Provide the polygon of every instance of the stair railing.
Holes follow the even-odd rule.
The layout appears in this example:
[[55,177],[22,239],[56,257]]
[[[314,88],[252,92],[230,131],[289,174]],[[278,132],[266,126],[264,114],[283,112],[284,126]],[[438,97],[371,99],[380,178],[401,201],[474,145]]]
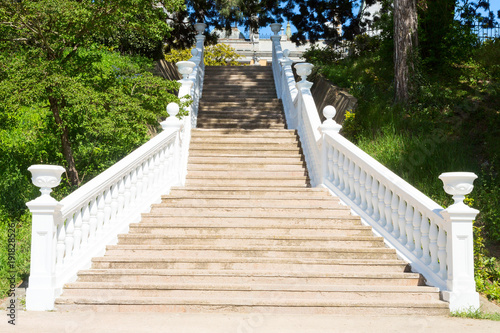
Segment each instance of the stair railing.
[[184,184],[187,171],[187,161],[191,130],[196,124],[198,106],[201,95],[204,75],[203,52],[203,31],[207,25],[199,23],[194,26],[198,33],[192,61],[176,63],[182,78],[178,96],[184,101],[192,98],[192,103],[187,108],[189,115],[180,120],[176,117],[180,107],[175,103],[170,103],[167,108],[169,117],[161,123],[163,131],[134,151],[59,202],[50,196],[53,188],[59,185],[64,168],[60,166],[46,165],[33,165],[28,169],[32,174],[32,182],[41,189],[41,196],[27,203],[32,215],[31,266],[26,298],[27,310],[43,311],[53,309],[55,300],[61,293],[64,284],[74,281],[78,271],[90,267],[92,258],[103,255],[107,245],[117,244],[117,235],[128,232],[129,224],[140,221],[141,214],[149,211],[152,204],[160,202],[162,194],[168,194],[172,186],[179,186]]
[[[444,190],[453,197],[455,203],[445,209],[436,203],[338,133],[342,127],[333,120],[336,112],[334,106],[326,106],[323,111],[326,120],[321,124],[315,104],[310,92],[311,83],[306,80],[312,68],[311,64],[295,64],[296,69],[302,80],[296,83],[296,90],[290,81],[291,63],[284,60],[279,37],[276,32],[273,41],[273,70],[278,95],[283,101],[288,127],[298,130],[310,177],[312,186],[322,186],[328,189],[344,203],[349,206],[355,215],[359,215],[364,223],[371,226],[376,234],[383,236],[387,245],[397,250],[398,255],[411,264],[412,270],[423,275],[427,284],[440,288],[442,299],[449,302],[450,311],[479,308],[479,296],[475,289],[472,222],[479,212],[465,205],[463,200],[473,189],[472,183],[477,176],[468,172],[445,173],[438,177],[444,182]],[[273,31],[279,31],[280,26],[272,26]]]

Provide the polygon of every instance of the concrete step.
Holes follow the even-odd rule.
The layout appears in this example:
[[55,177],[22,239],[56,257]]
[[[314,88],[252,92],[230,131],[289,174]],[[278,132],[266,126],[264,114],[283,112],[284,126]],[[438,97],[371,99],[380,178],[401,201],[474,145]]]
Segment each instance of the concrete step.
[[313,228],[322,229],[336,227],[349,227],[354,225],[361,226],[361,221],[359,217],[354,217],[349,215],[332,217],[301,217],[279,216],[193,216],[166,216],[159,214],[151,213],[143,214],[142,225],[171,226],[199,226],[204,222],[209,223],[214,227],[227,227],[231,228],[248,227],[252,226],[266,228],[274,227],[279,228]]
[[323,259],[285,258],[240,257],[232,258],[222,257],[200,258],[160,258],[156,257],[137,259],[139,258],[114,257],[106,256],[102,257],[93,258],[92,263],[93,269],[121,269],[136,270],[140,269],[149,270],[157,269],[162,270],[172,269],[173,270],[192,270],[200,272],[204,270],[213,271],[221,270],[228,271],[248,271],[252,270],[261,272],[268,271],[294,272],[325,273],[352,273],[359,274],[360,272],[369,273],[377,272],[386,274],[389,273],[400,273],[405,271],[407,264],[399,260],[365,260]]
[[221,237],[242,237],[246,236],[251,237],[272,235],[279,238],[284,236],[301,237],[314,237],[330,235],[338,237],[341,236],[358,237],[363,236],[373,236],[371,228],[362,226],[343,226],[327,228],[289,228],[267,227],[227,227],[214,226],[212,223],[198,224],[192,223],[188,225],[179,226],[151,224],[144,224],[135,224],[130,226],[130,234],[143,234],[177,236],[191,236],[214,235]]
[[[260,151],[248,150],[220,149],[216,150],[196,149],[190,149],[190,157],[219,157],[230,158],[228,157],[242,158],[241,163],[249,163],[249,160],[243,160],[249,158],[273,158],[277,159],[274,163],[284,163],[278,160],[290,158],[295,160],[293,161],[301,161],[300,149],[298,147],[293,150],[288,150],[284,151],[280,150],[258,150]],[[233,161],[228,159],[227,161]]]
[[300,187],[296,188],[261,188],[249,187],[243,188],[223,187],[216,189],[209,187],[189,188],[191,187],[173,187],[169,196],[163,196],[163,198],[174,197],[187,197],[192,198],[198,195],[204,197],[224,197],[257,198],[295,198],[300,197],[306,199],[333,198],[333,200],[339,200],[334,197],[331,196],[327,189],[323,188],[304,188]]
[[239,142],[233,143],[216,141],[214,142],[207,141],[203,142],[192,142],[190,145],[190,149],[194,150],[201,149],[210,150],[208,149],[219,150],[256,150],[254,149],[263,150],[278,150],[299,152],[300,146],[297,142],[278,143],[272,142],[249,142],[243,143]]
[[237,197],[207,198],[181,198],[173,196],[166,196],[158,206],[171,207],[201,208],[220,207],[224,208],[235,207],[245,207],[252,208],[259,207],[263,208],[292,207],[302,207],[306,209],[327,208],[346,208],[339,201],[332,198],[316,199],[318,198],[306,199],[292,198],[280,199],[263,198],[255,199],[256,198],[248,199]]
[[198,127],[203,128],[216,128],[220,129],[225,128],[230,128],[253,129],[262,129],[266,128],[271,129],[275,129],[284,128],[285,126],[284,124],[274,123],[269,123],[265,124],[259,123],[233,123],[225,124],[215,123],[205,124],[201,122],[202,123],[199,123]]
[[236,171],[220,170],[222,171],[213,170],[209,171],[203,170],[199,171],[190,171],[187,176],[191,179],[197,178],[210,179],[258,179],[265,180],[272,179],[276,180],[285,179],[303,179],[308,176],[306,170],[292,171],[264,171],[260,170],[254,171]]
[[188,164],[188,173],[194,171],[205,171],[209,172],[214,170],[237,171],[297,171],[301,171],[306,172],[304,164],[299,162],[295,164],[280,165],[276,164],[247,164],[225,163],[216,164],[216,163],[205,164],[201,163],[192,163]]
[[190,236],[180,235],[176,236],[172,235],[159,235],[143,234],[133,233],[135,234],[119,235],[119,245],[203,245],[201,246],[211,245],[215,247],[222,246],[237,246],[241,245],[248,246],[261,246],[265,247],[276,246],[294,246],[336,248],[371,248],[384,246],[383,238],[372,236],[307,236],[309,237],[287,235],[283,236],[273,235],[235,235],[222,237],[218,235],[206,235]]
[[267,284],[249,286],[237,284],[142,284],[131,284],[109,283],[102,284],[94,283],[83,283],[79,284],[69,284],[65,286],[67,290],[65,298],[82,297],[90,296],[95,293],[103,292],[108,297],[126,296],[131,297],[146,297],[198,299],[206,299],[217,298],[222,299],[226,297],[233,299],[253,297],[256,301],[267,298],[292,299],[336,300],[365,301],[377,301],[382,297],[389,301],[397,301],[404,297],[408,302],[425,300],[423,301],[439,300],[438,288],[428,287],[402,287],[391,289],[384,286],[379,287],[349,286],[311,285],[304,284],[296,285],[265,285]]
[[190,145],[191,147],[197,144],[201,144],[205,143],[210,144],[240,144],[245,145],[252,144],[265,145],[263,144],[272,145],[279,145],[292,144],[298,147],[299,143],[295,136],[283,137],[270,138],[262,137],[243,137],[224,135],[226,136],[216,136],[212,137],[204,136],[196,136],[192,137]]
[[210,154],[201,151],[196,155],[190,154],[189,159],[189,164],[198,164],[206,162],[212,164],[227,164],[232,165],[236,164],[251,165],[298,165],[305,166],[305,163],[301,156],[297,155],[282,155],[274,158],[271,156],[261,157],[240,155],[236,155],[224,154],[224,159],[219,158],[220,154],[216,155]]
[[213,138],[220,137],[230,137],[249,138],[253,137],[262,138],[275,138],[292,137],[296,138],[297,134],[296,130],[276,129],[256,129],[252,130],[238,129],[201,129],[197,128],[192,130],[192,137],[209,137]]
[[110,282],[133,283],[137,282],[146,283],[187,283],[207,283],[228,284],[235,283],[244,285],[265,284],[290,285],[294,284],[352,286],[422,286],[423,280],[419,274],[398,272],[364,272],[360,273],[344,272],[316,272],[290,271],[284,272],[275,270],[269,271],[221,270],[187,270],[165,269],[91,269],[78,272],[78,282],[99,282],[103,283]]
[[309,186],[309,182],[307,178],[301,179],[269,179],[265,180],[261,179],[215,179],[193,178],[188,178],[186,181],[186,186],[212,186],[217,187],[224,186],[257,186],[266,187],[270,186],[289,187],[294,187],[301,186],[305,187]]
[[210,119],[214,118],[216,119],[225,120],[229,119],[237,121],[258,121],[277,120],[282,122],[284,121],[284,117],[281,112],[281,110],[259,111],[229,111],[225,111],[213,110],[215,111],[200,110],[198,116],[198,121],[205,121],[205,119]]
[[235,258],[236,257],[256,257],[305,258],[310,259],[314,258],[329,259],[396,259],[396,255],[395,250],[384,248],[335,248],[292,246],[264,246],[260,245],[250,246],[237,245],[233,246],[211,245],[136,245],[119,244],[107,246],[106,256],[120,256],[141,258],[142,257],[183,258],[206,258],[222,256]]
[[211,100],[209,101],[202,99],[200,102],[200,109],[209,108],[244,108],[242,109],[248,108],[257,110],[271,108],[275,108],[280,109],[283,107],[281,101],[277,99],[273,99],[258,101],[260,100],[246,101],[241,100],[235,101],[230,101],[226,99]]

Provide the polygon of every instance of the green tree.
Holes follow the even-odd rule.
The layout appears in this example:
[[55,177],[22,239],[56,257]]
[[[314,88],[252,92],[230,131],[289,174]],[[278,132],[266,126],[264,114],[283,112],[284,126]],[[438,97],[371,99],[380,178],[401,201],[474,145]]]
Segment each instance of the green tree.
[[[85,91],[81,75],[90,68],[96,59],[94,54],[87,54],[81,50],[91,46],[97,37],[109,37],[118,31],[129,30],[151,40],[161,41],[170,29],[166,22],[166,12],[174,12],[182,7],[181,0],[167,1],[157,1],[154,7],[150,1],[142,0],[101,1],[83,0],[63,0],[17,1],[1,0],[0,6],[0,51],[8,58],[15,58],[20,64],[21,72],[17,79],[10,82],[17,82],[16,90],[19,105],[47,102],[55,123],[54,131],[60,138],[61,150],[66,162],[67,171],[71,184],[78,185],[81,181],[76,165],[72,146],[77,142],[72,142],[70,133],[74,125],[78,127],[71,115],[78,113],[77,102]],[[80,107],[93,103],[92,98]]]

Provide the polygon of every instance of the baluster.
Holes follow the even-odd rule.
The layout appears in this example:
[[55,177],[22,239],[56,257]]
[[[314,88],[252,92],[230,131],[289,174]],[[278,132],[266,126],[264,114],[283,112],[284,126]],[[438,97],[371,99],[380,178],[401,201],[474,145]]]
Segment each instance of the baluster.
[[392,214],[391,203],[392,195],[390,189],[387,187],[385,187],[384,206],[384,213],[386,221],[386,230],[390,233],[392,234],[394,226],[393,223],[392,218]]
[[131,179],[133,171],[133,170],[125,176],[124,187],[124,195],[123,193],[124,201],[123,205],[124,207],[124,211],[129,211],[131,206],[131,189],[132,183]]
[[137,200],[137,168],[135,168],[131,173],[130,192],[130,199],[129,204],[131,208],[131,209],[136,206]]
[[411,251],[413,251],[415,247],[413,236],[413,207],[408,203],[407,202],[406,212],[405,214],[406,226],[407,242],[406,247]]
[[387,220],[385,217],[385,206],[384,202],[385,192],[386,187],[381,184],[383,183],[379,183],[378,194],[378,211],[380,216],[379,221],[380,219],[380,225],[386,228]]
[[325,178],[329,180],[331,182],[333,182],[334,178],[333,169],[333,154],[334,154],[333,150],[334,150],[332,146],[330,145],[328,145],[327,150],[327,173]]
[[429,253],[429,241],[430,243],[429,236],[429,221],[426,215],[422,214],[421,224],[421,228],[420,230],[421,234],[422,254],[422,260],[426,265],[430,264],[431,260]]
[[78,209],[75,215],[74,231],[73,236],[74,234],[74,240],[73,251],[76,252],[80,249],[82,236],[82,230],[81,232],[82,222],[82,214],[81,209],[82,208]]
[[359,181],[360,187],[359,192],[360,190],[360,202],[359,204],[362,210],[365,211],[366,211],[367,206],[366,199],[366,191],[365,187],[366,177],[366,173],[365,171],[360,169],[361,171],[360,179]]
[[73,255],[74,235],[74,216],[70,216],[65,222],[66,222],[66,227],[65,248],[65,252],[66,254],[64,258],[64,264],[68,263],[71,259]]
[[348,157],[344,155],[343,175],[344,183],[344,187],[343,191],[346,196],[349,196],[349,190],[350,192],[349,183],[349,159]]
[[147,193],[149,193],[154,187],[154,163],[155,165],[154,159],[154,155],[150,157],[147,162],[148,164],[148,171],[149,169],[148,176],[148,189]]
[[122,215],[124,208],[124,204],[125,200],[124,196],[125,190],[125,181],[123,176],[119,181],[117,185],[118,194],[117,201],[117,216],[122,216]]
[[66,234],[65,229],[64,223],[60,223],[57,227],[57,236],[56,257],[56,270],[60,270],[62,268],[64,260],[65,248],[66,248],[65,243]]
[[405,218],[406,208],[406,203],[401,197],[399,200],[398,215],[399,227],[400,233],[399,240],[401,244],[406,245],[407,241],[406,232],[406,222]]
[[343,164],[344,158],[344,154],[339,151],[338,166],[338,180],[339,178],[338,187],[341,191],[344,189],[344,180],[343,176],[344,172],[343,173],[343,168],[344,162]]
[[393,230],[392,235],[397,239],[399,239],[400,234],[399,221],[398,209],[399,205],[399,198],[395,192],[393,192],[392,197],[391,205],[391,209],[392,213],[391,218],[393,226]]
[[380,217],[379,213],[378,204],[378,188],[379,184],[375,177],[373,177],[372,186],[371,190],[372,200],[371,200],[373,208],[372,217],[375,221],[379,222],[379,217]]
[[440,226],[439,228],[439,232],[437,242],[438,248],[439,270],[439,276],[444,280],[448,279],[447,278],[447,262],[446,241],[446,233],[444,229],[444,227]]
[[360,168],[358,164],[355,165],[354,178],[354,192],[355,202],[358,206],[361,202],[360,191],[360,172],[361,174]]
[[137,196],[141,203],[143,198],[146,191],[147,183],[147,173],[146,162],[145,162],[140,165],[139,169],[138,178],[138,185],[137,187],[138,189]]
[[90,209],[89,230],[89,242],[91,242],[95,239],[96,233],[97,223],[98,217],[97,219],[98,211],[98,207],[97,198],[95,198],[91,200],[90,205]]
[[421,234],[420,227],[421,229],[421,221],[422,221],[420,212],[418,211],[416,207],[414,207],[413,222],[413,236],[415,244],[414,251],[417,257],[420,258],[422,255]]
[[365,195],[366,205],[366,209],[365,211],[370,217],[373,212],[372,203],[371,187],[372,185],[372,178],[367,172],[365,185],[365,189],[366,197]]
[[339,178],[339,168],[338,164],[339,160],[339,150],[334,148],[333,151],[333,159],[332,157],[333,163],[333,176],[332,183],[336,186],[338,187],[340,181]]
[[90,210],[89,203],[86,203],[83,208],[82,220],[81,235],[82,235],[81,242],[81,247],[83,248],[87,246],[88,244],[88,239],[90,231]]
[[111,188],[108,188],[104,194],[104,216],[103,227],[108,229],[111,225],[111,213],[112,209],[111,206],[112,200],[111,195]]
[[438,230],[437,226],[434,221],[431,220],[430,224],[429,239],[430,241],[429,246],[431,261],[430,267],[434,272],[438,273],[439,269],[438,256],[438,247],[437,243],[438,235]]
[[154,175],[153,180],[153,188],[157,188],[160,184],[159,179],[159,174],[160,156],[160,152],[156,152],[154,155],[153,162],[154,162],[153,171]]
[[111,209],[110,224],[112,225],[116,223],[117,221],[118,201],[118,184],[115,183],[111,188],[111,201],[110,205]]
[[158,177],[157,186],[159,186],[162,188],[164,187],[165,183],[165,170],[164,166],[165,158],[165,147],[162,147],[159,152],[158,171]]
[[355,200],[355,196],[356,194],[354,188],[355,184],[354,177],[354,172],[355,166],[353,160],[351,159],[349,163],[348,173],[349,175],[349,197],[351,200]]

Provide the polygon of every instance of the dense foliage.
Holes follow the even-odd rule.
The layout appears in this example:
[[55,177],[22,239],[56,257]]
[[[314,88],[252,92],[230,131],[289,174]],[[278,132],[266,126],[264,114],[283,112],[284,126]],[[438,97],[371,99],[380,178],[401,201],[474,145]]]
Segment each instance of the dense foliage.
[[[234,49],[230,46],[226,44],[221,43],[205,47],[204,56],[204,64],[208,66],[235,66],[241,64],[236,60],[243,57],[236,53]],[[175,63],[180,61],[184,61],[188,60],[192,57],[190,49],[177,50],[173,49],[167,54],[165,54],[165,60],[171,62]]]
[[[158,121],[167,116],[166,104],[178,100],[175,93],[179,84],[152,75],[154,64],[151,59],[140,56],[142,44],[138,42],[124,51],[125,55],[115,51],[122,48],[122,41],[109,38],[117,31],[128,31],[149,45],[159,44],[170,29],[165,22],[165,10],[152,6],[149,0],[129,0],[96,2],[89,0],[68,0],[12,1],[0,0],[0,243],[5,245],[0,248],[0,292],[4,294],[7,282],[7,225],[14,224],[16,232],[16,258],[15,272],[19,280],[25,278],[29,272],[31,220],[25,204],[39,195],[38,189],[31,184],[31,176],[27,169],[31,164],[57,164],[66,168],[62,183],[52,195],[60,199],[129,153],[156,133],[159,128]],[[167,10],[174,11],[181,7],[181,1],[168,1],[163,4]]]
[[[400,176],[445,207],[453,203],[443,190],[441,181],[437,178],[442,172],[459,171],[472,171],[478,175],[474,190],[468,197],[468,203],[481,211],[475,222],[475,256],[477,288],[491,299],[500,300],[500,208],[498,199],[500,195],[500,117],[498,101],[500,97],[500,40],[494,40],[479,44],[475,38],[468,46],[451,58],[442,57],[434,66],[423,66],[424,57],[415,57],[416,69],[411,78],[415,84],[408,105],[393,104],[393,75],[391,42],[386,31],[379,36],[357,38],[351,50],[352,56],[342,59],[331,49],[312,49],[306,55],[308,60],[316,64],[324,75],[334,83],[349,90],[358,100],[358,109],[349,113],[344,126],[344,135]],[[465,27],[455,30],[457,39],[462,38]]]

